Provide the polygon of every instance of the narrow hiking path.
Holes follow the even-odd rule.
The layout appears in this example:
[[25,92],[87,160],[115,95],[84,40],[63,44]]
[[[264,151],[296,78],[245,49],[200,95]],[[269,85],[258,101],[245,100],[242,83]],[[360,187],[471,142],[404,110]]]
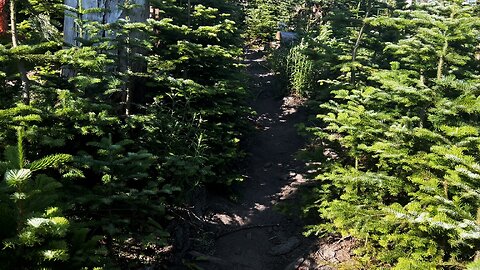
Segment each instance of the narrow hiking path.
[[304,139],[298,134],[296,125],[306,120],[307,115],[302,109],[300,100],[293,97],[282,97],[283,91],[275,75],[266,66],[266,62],[261,52],[249,52],[246,56],[246,62],[250,76],[250,86],[254,99],[251,105],[257,113],[255,121],[257,132],[251,136],[247,149],[249,153],[246,171],[247,180],[237,187],[238,201],[233,202],[221,197],[209,198],[207,207],[208,211],[207,219],[216,226],[217,236],[208,263],[202,265],[203,269],[256,270],[273,270],[292,269],[297,269],[292,263],[309,251],[312,241],[302,236],[304,226],[299,215],[290,216],[279,211],[279,206],[282,202],[295,203],[295,190],[307,182],[303,177],[304,164],[295,159],[296,154],[304,145]]

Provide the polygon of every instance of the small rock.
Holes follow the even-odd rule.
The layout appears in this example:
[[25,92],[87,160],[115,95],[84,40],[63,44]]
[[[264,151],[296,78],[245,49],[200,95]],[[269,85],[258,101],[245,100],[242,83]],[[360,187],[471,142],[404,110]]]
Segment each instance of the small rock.
[[281,244],[275,246],[270,249],[269,254],[274,256],[283,255],[289,253],[294,250],[294,249],[300,245],[300,239],[299,239],[296,237],[290,237],[287,241]]
[[265,169],[269,168],[273,166],[273,163],[271,162],[269,162],[265,164],[264,167]]

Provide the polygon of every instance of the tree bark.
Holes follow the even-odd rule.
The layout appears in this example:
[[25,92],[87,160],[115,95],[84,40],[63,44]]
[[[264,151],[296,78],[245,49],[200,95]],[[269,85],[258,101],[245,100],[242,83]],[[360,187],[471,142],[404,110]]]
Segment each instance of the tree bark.
[[187,26],[190,27],[191,27],[191,0],[188,0],[187,2],[188,6],[187,8],[188,22]]
[[[26,70],[24,61],[22,59],[18,59],[17,67],[19,72],[22,83],[22,96],[24,104],[30,104],[30,82],[27,75],[27,70]],[[11,33],[12,47],[15,48],[19,46],[17,29],[16,22],[16,0],[10,0],[10,13]]]
[[7,32],[8,31],[7,14],[8,14],[6,8],[8,1],[6,0],[0,0],[0,34],[3,34]]
[[[76,40],[78,38],[87,38],[89,37],[88,33],[83,33],[76,23],[76,20],[93,21],[103,24],[113,23],[126,16],[125,11],[121,9],[121,6],[125,4],[128,0],[65,0],[64,2],[66,6],[76,9],[86,10],[94,8],[100,8],[104,10],[103,12],[82,14],[77,14],[69,10],[65,11],[64,26],[64,40],[66,44],[73,46],[80,46]],[[149,15],[149,9],[148,0],[130,0],[130,1],[142,7],[136,9],[135,11],[128,15],[132,22],[142,22],[146,21]],[[101,32],[100,35],[105,36],[106,32]]]
[[[98,22],[101,24],[109,24],[117,22],[120,19],[126,19],[130,22],[145,22],[149,17],[149,5],[148,0],[65,0],[65,4],[74,9],[80,10],[79,14],[67,10],[65,13],[64,32],[64,39],[65,43],[71,46],[82,46],[77,40],[79,38],[86,39],[91,38],[90,33],[82,32],[76,21],[87,21]],[[137,72],[142,72],[146,70],[146,64],[131,57],[136,54],[144,54],[141,50],[132,46],[132,40],[143,38],[141,33],[133,31],[119,41],[116,51],[109,52],[117,56],[116,65],[111,69],[118,71],[123,77],[123,82],[120,95],[115,98],[120,99],[121,113],[127,116],[131,114],[131,104],[139,99],[143,101],[143,95],[136,93],[136,89],[141,89],[144,85],[130,74]],[[101,31],[98,35],[101,37],[107,37],[119,40],[115,36],[114,32]],[[140,7],[130,11],[122,9],[122,5],[133,3]],[[81,12],[93,8],[100,8],[103,12],[87,13]]]
[[442,50],[440,53],[440,54],[437,66],[437,79],[439,80],[441,79],[443,75],[443,71],[445,59],[446,54],[447,56],[448,48],[449,44],[448,43],[447,37],[445,36],[444,44],[443,45]]

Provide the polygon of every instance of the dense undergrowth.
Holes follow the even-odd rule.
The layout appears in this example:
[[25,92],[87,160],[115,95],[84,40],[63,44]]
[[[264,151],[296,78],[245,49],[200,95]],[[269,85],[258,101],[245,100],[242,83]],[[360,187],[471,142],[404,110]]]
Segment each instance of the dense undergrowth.
[[[119,10],[125,15],[115,23],[103,24],[92,18],[107,11],[100,9],[64,9],[60,0],[38,1],[14,1],[11,32],[0,35],[0,150],[5,153],[0,163],[0,211],[1,269],[129,269],[158,263],[159,253],[172,243],[169,227],[175,226],[176,209],[189,210],[196,200],[197,190],[206,185],[228,185],[238,180],[237,167],[242,157],[240,144],[247,125],[247,110],[240,61],[242,41],[240,27],[246,26],[244,37],[257,43],[272,41],[276,31],[296,31],[297,43],[274,50],[272,60],[294,93],[307,99],[312,117],[303,129],[310,139],[306,155],[313,167],[318,184],[305,211],[317,217],[318,223],[309,227],[307,233],[322,236],[331,233],[354,237],[358,244],[356,260],[344,267],[362,269],[475,269],[479,267],[480,227],[480,127],[479,123],[480,67],[480,8],[469,1],[434,1],[410,5],[403,1],[348,0],[334,1],[299,0],[279,1],[177,0],[151,1],[153,17],[145,22],[132,19],[140,7],[127,0]],[[79,37],[72,43],[63,43],[64,15],[76,17],[73,26]],[[242,12],[240,4],[246,5],[244,25]]]
[[[169,227],[175,206],[187,206],[195,200],[195,190],[207,184],[227,185],[238,180],[238,162],[242,155],[239,145],[246,127],[246,117],[249,112],[243,101],[246,95],[239,61],[242,51],[239,26],[242,16],[240,7],[232,1],[150,1],[156,18],[141,22],[131,21],[129,15],[139,10],[132,0],[119,9],[127,15],[115,23],[101,24],[89,15],[106,11],[101,9],[62,9],[63,0],[39,1],[30,0],[16,3],[16,32],[2,35],[0,45],[0,149],[5,150],[0,172],[5,177],[0,184],[0,269],[132,269],[140,265],[155,263],[155,254],[170,242]],[[63,44],[62,31],[64,12],[76,15],[75,26],[79,36],[73,45]]]
[[347,1],[329,1],[318,3],[307,1],[300,4],[311,10],[320,10],[317,21],[311,20],[303,37],[293,48],[285,48],[278,66],[289,79],[293,92],[309,98],[310,106],[316,117],[306,126],[312,140],[306,154],[313,165],[320,172],[316,177],[319,183],[311,203],[305,210],[320,217],[318,224],[309,227],[308,234],[322,235],[333,233],[355,237],[359,245],[355,267],[350,262],[348,267],[362,269],[477,269],[480,243],[480,210],[479,197],[480,155],[479,119],[480,71],[479,48],[480,26],[478,6],[461,1],[434,1],[430,3],[409,5],[405,2]]

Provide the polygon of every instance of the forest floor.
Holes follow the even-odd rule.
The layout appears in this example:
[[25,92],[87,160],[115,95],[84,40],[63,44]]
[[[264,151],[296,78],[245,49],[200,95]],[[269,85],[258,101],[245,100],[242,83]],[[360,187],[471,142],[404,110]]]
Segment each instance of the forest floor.
[[[335,269],[325,265],[331,262],[342,261],[349,256],[351,241],[331,238],[322,240],[304,237],[302,233],[306,225],[299,213],[301,197],[298,190],[312,182],[307,179],[305,163],[296,158],[299,151],[305,147],[305,139],[299,135],[296,125],[306,121],[307,115],[301,99],[293,96],[286,96],[279,79],[269,68],[261,51],[252,51],[246,54],[246,63],[250,78],[249,83],[253,99],[250,104],[256,112],[255,124],[257,129],[250,137],[247,146],[248,157],[246,163],[245,181],[233,188],[238,197],[235,201],[220,195],[207,195],[205,220],[207,224],[205,233],[205,242],[189,253],[195,262],[191,269],[220,270],[254,270]],[[332,258],[322,265],[317,264],[320,255],[323,260],[326,255]]]

